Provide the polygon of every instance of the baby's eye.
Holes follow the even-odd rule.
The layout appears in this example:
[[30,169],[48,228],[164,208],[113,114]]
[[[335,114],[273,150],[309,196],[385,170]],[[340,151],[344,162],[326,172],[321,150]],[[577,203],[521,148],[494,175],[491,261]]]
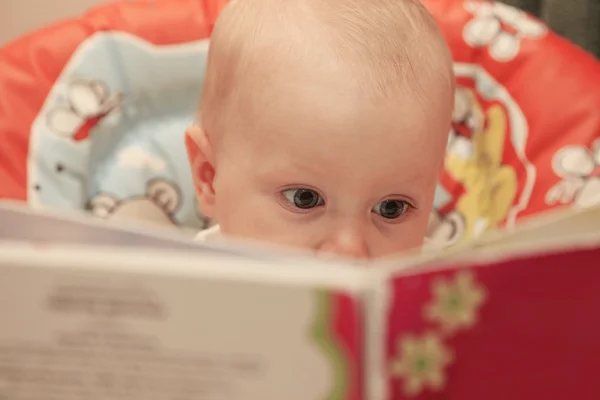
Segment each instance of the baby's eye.
[[385,200],[379,203],[378,203],[372,208],[372,212],[380,215],[384,218],[389,219],[394,219],[398,218],[407,212],[411,206],[408,202],[401,200]]
[[311,209],[315,207],[325,204],[322,198],[316,191],[309,189],[295,188],[293,189],[284,190],[282,193],[285,198],[289,203],[297,208],[302,209]]

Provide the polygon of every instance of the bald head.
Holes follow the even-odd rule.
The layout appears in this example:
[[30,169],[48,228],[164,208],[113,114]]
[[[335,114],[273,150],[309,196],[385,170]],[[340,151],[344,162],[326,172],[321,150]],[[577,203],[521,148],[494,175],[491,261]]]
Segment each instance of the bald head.
[[198,198],[204,214],[218,220],[223,234],[351,257],[378,257],[419,246],[423,241],[446,148],[454,99],[452,65],[447,47],[433,20],[419,0],[234,0],[222,11],[213,33],[199,115],[201,125],[189,128],[186,138]]
[[390,99],[408,95],[424,109],[433,109],[449,115],[451,111],[454,80],[449,52],[431,16],[419,0],[233,0],[224,9],[217,22],[211,38],[211,45],[205,85],[203,91],[200,110],[202,125],[210,135],[227,129],[225,125],[241,112],[248,114],[255,108],[257,115],[273,95],[271,86],[276,80],[285,81],[285,76],[301,70],[308,74],[327,74],[333,79],[343,79],[347,87],[363,99]]

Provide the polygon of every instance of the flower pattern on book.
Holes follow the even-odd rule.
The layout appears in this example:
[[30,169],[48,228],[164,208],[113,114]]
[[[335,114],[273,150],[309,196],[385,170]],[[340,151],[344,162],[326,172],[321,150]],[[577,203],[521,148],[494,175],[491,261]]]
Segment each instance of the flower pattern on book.
[[403,378],[403,390],[406,396],[410,397],[419,395],[422,391],[428,388],[436,391],[442,389],[446,382],[445,369],[453,360],[452,352],[445,345],[440,335],[433,332],[428,332],[421,336],[415,336],[409,335],[401,337],[398,341],[398,354],[395,360],[393,360],[390,367],[392,376]]
[[447,369],[457,357],[449,346],[449,337],[462,329],[472,328],[477,322],[479,310],[487,298],[487,294],[485,288],[476,282],[474,271],[463,269],[453,273],[451,277],[433,279],[430,288],[433,299],[423,307],[422,316],[424,320],[434,325],[421,334],[402,334],[396,339],[396,348],[389,365],[389,376],[394,379],[399,379],[402,383],[401,389],[406,397],[412,397],[420,395],[425,390],[437,392],[443,391],[447,381]]
[[476,322],[478,310],[485,300],[486,296],[485,290],[475,282],[473,273],[469,271],[464,270],[456,273],[455,277],[450,281],[443,279],[433,280],[432,289],[434,300],[425,307],[424,314],[425,318],[430,322],[439,323],[443,331],[448,334],[452,334],[458,330],[471,328]]

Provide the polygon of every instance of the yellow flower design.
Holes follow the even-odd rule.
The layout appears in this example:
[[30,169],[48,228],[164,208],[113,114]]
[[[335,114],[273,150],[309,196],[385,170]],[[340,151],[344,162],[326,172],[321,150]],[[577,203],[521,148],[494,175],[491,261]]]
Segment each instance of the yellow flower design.
[[475,282],[473,274],[469,271],[461,271],[456,274],[455,278],[451,281],[441,279],[434,281],[432,288],[434,299],[425,309],[425,318],[430,321],[439,323],[446,333],[451,334],[460,329],[472,327],[476,322],[478,310],[485,300],[486,296],[485,290]]
[[446,382],[444,370],[451,363],[453,359],[451,351],[446,348],[441,338],[434,333],[427,333],[420,337],[410,336],[406,336],[398,340],[398,346],[399,356],[390,366],[392,376],[402,378],[404,383],[403,388],[405,395],[409,397],[419,395],[424,389],[429,388],[433,390],[441,390]]

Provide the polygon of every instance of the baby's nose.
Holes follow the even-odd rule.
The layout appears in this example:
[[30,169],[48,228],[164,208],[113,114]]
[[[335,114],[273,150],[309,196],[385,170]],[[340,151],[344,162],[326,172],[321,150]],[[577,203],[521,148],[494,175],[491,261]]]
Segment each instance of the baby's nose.
[[369,250],[366,241],[362,235],[357,232],[348,231],[344,231],[330,238],[322,243],[318,250],[319,254],[329,254],[345,258],[360,259],[365,259],[369,258]]

